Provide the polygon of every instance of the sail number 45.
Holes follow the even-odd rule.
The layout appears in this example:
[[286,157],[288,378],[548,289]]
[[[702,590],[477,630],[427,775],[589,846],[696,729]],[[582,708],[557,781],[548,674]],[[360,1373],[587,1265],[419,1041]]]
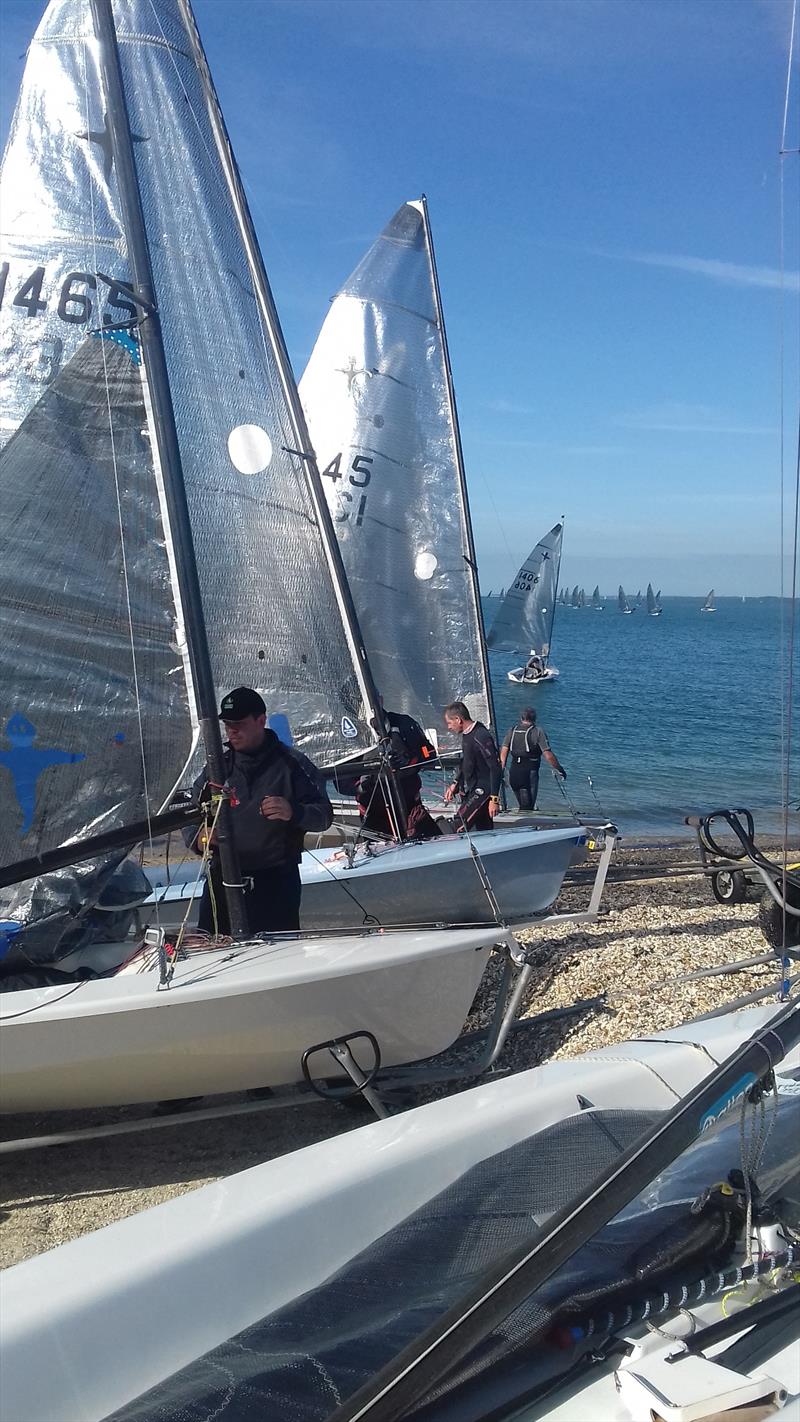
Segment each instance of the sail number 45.
[[[342,470],[342,454],[338,453],[321,472],[322,476],[331,478],[334,482],[346,477],[349,483],[357,489],[366,489],[371,479],[371,466],[375,463],[372,456],[356,455],[353,459],[347,474]],[[343,522],[350,519],[352,514],[356,526],[362,526],[367,500],[366,493],[356,497],[346,489],[338,490],[339,508],[335,516],[335,522]],[[357,497],[357,503],[355,509],[351,507],[345,509],[344,504],[353,505]]]

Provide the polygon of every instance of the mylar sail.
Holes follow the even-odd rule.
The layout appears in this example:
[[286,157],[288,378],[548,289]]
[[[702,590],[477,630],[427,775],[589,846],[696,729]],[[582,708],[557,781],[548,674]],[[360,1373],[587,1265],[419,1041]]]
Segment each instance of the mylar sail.
[[[88,4],[62,1],[50,7],[32,43],[1,174],[0,373],[3,389],[0,472],[0,862],[6,864],[144,817],[166,802],[191,751],[195,729],[184,656],[182,616],[172,574],[171,541],[148,424],[146,391],[134,327],[140,311],[128,286],[126,243],[119,226],[115,176],[109,158]],[[113,858],[4,892],[2,914],[22,922],[68,916],[96,896],[116,863]]]
[[620,584],[618,591],[618,610],[623,613],[628,613],[632,611],[623,588]]
[[591,605],[593,610],[603,610],[603,604],[599,589],[599,585],[596,585],[592,595],[592,600]]
[[563,532],[563,523],[558,523],[537,544],[523,564],[498,611],[488,635],[488,645],[493,648],[518,652],[533,651],[546,661],[549,654],[557,596]]
[[335,297],[300,383],[300,392],[375,681],[388,707],[414,716],[424,725],[441,725],[441,708],[454,698],[466,699],[473,714],[485,722],[491,720],[491,698],[461,451],[425,200],[402,206]]
[[[321,763],[331,763],[372,744],[361,663],[346,634],[304,462],[289,407],[285,376],[275,353],[281,334],[266,327],[212,119],[215,103],[188,8],[181,0],[113,0],[126,100],[174,405],[215,681],[221,692],[241,683],[260,690],[271,713],[285,714],[298,744]],[[129,323],[144,315],[126,285],[128,274],[109,127],[96,62],[96,46],[89,0],[53,0],[31,46],[19,104],[3,168],[2,209],[5,293],[1,358],[11,395],[4,403],[5,437],[12,433],[84,338],[102,322]],[[185,757],[187,710],[180,735],[170,772],[175,779]],[[73,829],[81,835],[94,820],[89,803]],[[14,668],[2,678],[3,700],[15,694]]]

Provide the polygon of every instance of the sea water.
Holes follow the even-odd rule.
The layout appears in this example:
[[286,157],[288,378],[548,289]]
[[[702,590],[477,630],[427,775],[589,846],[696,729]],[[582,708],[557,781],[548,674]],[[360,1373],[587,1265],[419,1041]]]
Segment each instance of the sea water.
[[[662,617],[650,617],[643,604],[629,617],[618,612],[615,599],[606,601],[603,611],[558,608],[550,660],[560,671],[559,680],[533,687],[509,683],[506,673],[521,662],[519,656],[490,652],[496,712],[501,736],[526,706],[533,705],[557,755],[569,774],[564,788],[571,802],[584,813],[603,813],[631,835],[685,835],[684,816],[723,807],[744,806],[754,811],[757,830],[774,833],[781,829],[782,779],[781,703],[786,707],[789,603],[784,601],[784,685],[781,689],[781,605],[779,599],[718,599],[715,614],[700,614],[701,598],[664,598]],[[800,656],[795,649],[794,738],[789,795],[796,810],[800,798]],[[567,806],[547,764],[542,765],[539,809],[553,810]],[[488,597],[483,602],[487,628],[499,602]],[[797,836],[797,814],[789,823]]]

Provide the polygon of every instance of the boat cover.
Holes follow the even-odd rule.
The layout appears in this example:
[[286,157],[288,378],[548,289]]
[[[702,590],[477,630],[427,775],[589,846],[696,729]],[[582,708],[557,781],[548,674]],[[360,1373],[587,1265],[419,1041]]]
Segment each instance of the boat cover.
[[[663,1113],[589,1110],[563,1121],[480,1163],[349,1262],[320,1287],[251,1326],[112,1415],[106,1422],[266,1422],[319,1422],[466,1293],[484,1271],[514,1248],[534,1241],[539,1225],[573,1198],[576,1179],[587,1187]],[[687,1221],[689,1202],[741,1164],[740,1113],[736,1110],[710,1131],[489,1336],[438,1388],[436,1396],[409,1415],[420,1421],[463,1422],[468,1413],[459,1392],[469,1380],[499,1362],[511,1367],[522,1342],[530,1365],[530,1343],[540,1341],[534,1356],[550,1376],[568,1367],[570,1359],[545,1340],[565,1304],[615,1286],[649,1242]],[[757,1179],[764,1197],[782,1199],[782,1209],[800,1220],[800,1096],[782,1096]],[[705,1251],[695,1268],[697,1276],[724,1261]]]

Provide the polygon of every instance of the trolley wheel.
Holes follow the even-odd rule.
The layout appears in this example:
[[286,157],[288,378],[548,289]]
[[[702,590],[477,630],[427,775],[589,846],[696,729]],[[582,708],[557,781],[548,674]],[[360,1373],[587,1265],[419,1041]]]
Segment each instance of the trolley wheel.
[[[778,953],[782,952],[784,944],[784,914],[782,909],[775,901],[769,893],[765,892],[761,899],[759,909],[759,925],[768,944]],[[800,919],[795,915],[787,914],[785,927],[786,939],[785,945],[788,956],[794,959],[800,959]]]
[[711,877],[711,887],[713,895],[719,903],[730,904],[738,904],[744,902],[747,896],[747,879],[744,872],[737,869],[731,870],[717,870]]

